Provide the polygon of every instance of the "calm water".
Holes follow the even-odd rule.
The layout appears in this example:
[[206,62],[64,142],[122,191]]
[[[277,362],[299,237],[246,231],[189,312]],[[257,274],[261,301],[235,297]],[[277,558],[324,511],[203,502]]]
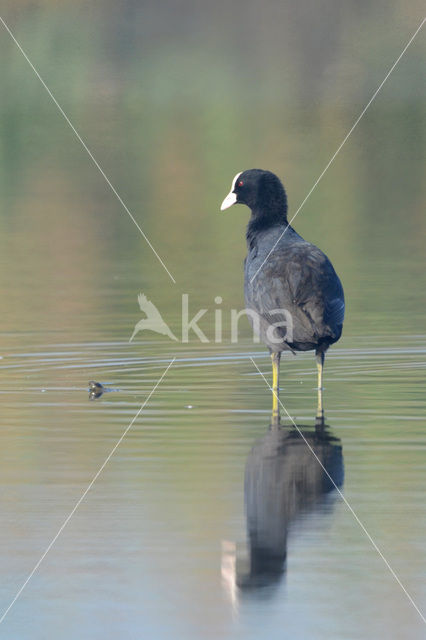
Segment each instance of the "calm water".
[[[251,357],[270,381],[270,361],[262,346],[251,343],[248,324],[241,320],[241,341],[230,343],[229,310],[243,308],[242,265],[247,214],[242,208],[220,215],[217,210],[236,171],[260,164],[284,177],[293,213],[419,23],[421,12],[397,2],[383,15],[375,8],[349,11],[349,4],[333,22],[314,5],[292,10],[269,2],[245,12],[246,4],[195,7],[186,1],[178,13],[169,5],[126,3],[121,13],[110,3],[94,4],[86,16],[79,2],[58,8],[42,3],[5,4],[5,18],[177,280],[173,284],[76,140],[8,36],[0,27],[1,84],[5,89],[1,106],[0,289],[2,300],[0,359],[1,442],[0,615],[5,611],[174,356],[176,360],[0,626],[1,639],[90,638],[301,638],[305,639],[420,638],[426,634],[423,621],[320,466],[320,460],[423,614],[426,609],[425,514],[426,393],[424,158],[424,86],[419,79],[426,38],[421,34],[296,220],[297,231],[327,251],[344,283],[348,305],[344,336],[327,357],[325,375],[326,430],[315,434],[316,374],[312,353],[282,359],[282,400],[316,457],[285,416],[281,432],[269,431],[270,394]],[[128,341],[141,314],[136,298],[142,291],[154,302],[175,334],[181,335],[181,293],[190,295],[190,314],[209,309],[199,324],[211,342],[201,344],[193,333],[187,345],[147,331]],[[90,403],[88,381],[98,380],[112,390]],[[224,321],[224,341],[214,342],[214,310],[221,308]],[[328,3],[331,16],[338,4]]]

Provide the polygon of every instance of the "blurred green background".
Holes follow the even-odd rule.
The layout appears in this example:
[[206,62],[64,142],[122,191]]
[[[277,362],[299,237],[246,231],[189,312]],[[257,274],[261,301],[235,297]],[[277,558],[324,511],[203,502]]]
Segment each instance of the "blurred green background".
[[[111,307],[134,312],[137,289],[150,293],[160,309],[174,311],[183,290],[204,307],[219,293],[224,299],[224,308],[243,306],[241,267],[245,252],[244,229],[249,211],[238,207],[220,216],[218,208],[235,172],[252,167],[270,168],[284,180],[293,214],[420,22],[422,3],[414,3],[306,2],[288,3],[102,2],[4,2],[3,13],[6,21],[176,279],[175,288],[80,145],[4,28],[0,40],[2,98],[0,108],[1,291],[5,304],[2,329],[24,331],[37,327],[50,331],[65,327],[77,332],[91,330],[94,316],[111,316]],[[349,303],[345,334],[420,330],[425,308],[417,300],[424,288],[425,186],[424,174],[425,124],[425,37],[420,33],[294,222],[298,231],[329,254],[343,280]],[[121,277],[133,287],[131,296],[123,295]],[[116,333],[126,336],[129,327],[114,326]],[[28,298],[16,281],[27,287]]]

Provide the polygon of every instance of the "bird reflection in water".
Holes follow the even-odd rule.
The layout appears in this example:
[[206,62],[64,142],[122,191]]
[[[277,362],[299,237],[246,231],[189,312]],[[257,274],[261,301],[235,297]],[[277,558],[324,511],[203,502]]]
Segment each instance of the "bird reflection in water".
[[[328,426],[320,422],[314,428],[304,425],[285,427],[280,424],[272,424],[266,434],[255,443],[247,459],[245,470],[245,506],[249,552],[246,562],[240,562],[234,545],[234,554],[230,553],[230,543],[223,545],[222,570],[227,567],[228,573],[225,586],[235,606],[238,596],[237,591],[252,591],[260,588],[277,586],[285,571],[289,529],[305,514],[321,508],[330,512],[330,500],[327,496],[343,485],[344,468],[341,441],[333,435]],[[232,578],[229,572],[231,566],[234,570]]]

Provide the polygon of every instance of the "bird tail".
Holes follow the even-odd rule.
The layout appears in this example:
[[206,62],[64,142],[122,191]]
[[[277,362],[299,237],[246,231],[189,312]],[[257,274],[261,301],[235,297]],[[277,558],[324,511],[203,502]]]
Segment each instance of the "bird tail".
[[179,340],[170,329],[167,325],[167,330],[166,334],[172,339],[175,341],[179,341]]

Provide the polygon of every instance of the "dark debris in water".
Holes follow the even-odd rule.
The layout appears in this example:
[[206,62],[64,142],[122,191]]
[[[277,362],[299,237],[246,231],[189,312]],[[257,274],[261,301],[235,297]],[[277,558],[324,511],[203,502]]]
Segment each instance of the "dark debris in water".
[[98,398],[103,395],[103,393],[108,390],[100,383],[95,381],[89,381],[88,385],[89,387],[88,392],[89,390],[89,400],[94,400]]
[[88,383],[89,400],[94,400],[100,397],[105,393],[113,392],[117,392],[120,390],[117,388],[112,388],[104,386],[102,383],[93,380]]

